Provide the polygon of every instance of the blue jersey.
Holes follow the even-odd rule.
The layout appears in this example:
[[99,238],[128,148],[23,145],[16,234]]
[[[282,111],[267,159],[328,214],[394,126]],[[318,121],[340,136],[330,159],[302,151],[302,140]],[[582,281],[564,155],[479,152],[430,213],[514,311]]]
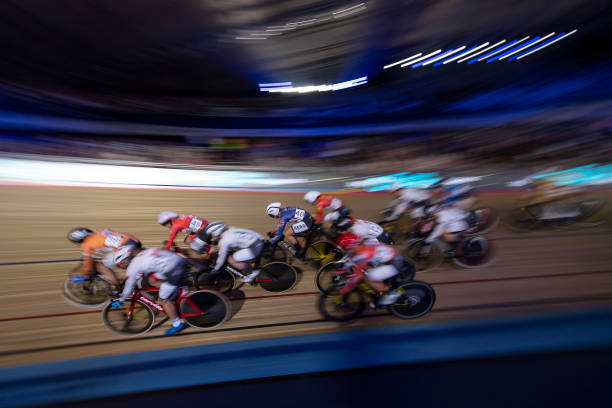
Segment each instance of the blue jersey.
[[280,219],[276,229],[276,234],[272,240],[272,244],[278,242],[282,237],[285,228],[287,224],[291,222],[300,223],[302,222],[306,225],[302,225],[303,231],[299,231],[301,232],[305,231],[311,227],[313,222],[312,216],[306,211],[302,209],[295,207],[286,207],[281,210],[280,215]]
[[473,193],[474,189],[470,185],[466,184],[457,184],[459,185],[448,186],[443,192],[443,201],[442,207],[447,207],[452,205],[456,203],[456,202],[469,196]]

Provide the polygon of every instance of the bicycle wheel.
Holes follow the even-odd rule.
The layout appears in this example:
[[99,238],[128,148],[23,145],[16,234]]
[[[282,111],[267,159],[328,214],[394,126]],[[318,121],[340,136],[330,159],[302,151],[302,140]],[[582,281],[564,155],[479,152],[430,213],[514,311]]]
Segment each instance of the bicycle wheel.
[[528,232],[533,230],[543,225],[543,222],[539,220],[534,216],[528,212],[526,208],[517,208],[510,211],[504,218],[503,222],[505,226],[509,229],[513,231],[520,232]]
[[102,319],[105,325],[114,332],[124,335],[137,335],[146,333],[152,328],[155,319],[154,314],[150,307],[144,303],[138,300],[135,301],[134,308],[130,316],[128,318],[128,309],[131,303],[131,298],[128,298],[120,308],[114,308],[108,303],[103,310],[102,315]]
[[355,318],[361,314],[365,308],[366,303],[364,295],[359,290],[354,290],[344,295],[338,294],[336,287],[329,287],[322,293],[320,295],[318,299],[318,308],[323,317],[328,320],[340,322],[349,320]]
[[259,283],[262,288],[271,292],[282,292],[290,289],[297,283],[297,271],[291,266],[283,262],[272,262],[262,267],[259,274],[255,280],[256,283]]
[[305,256],[305,260],[309,262],[313,262],[320,267],[325,265],[331,262],[337,261],[342,258],[343,254],[343,250],[333,243],[329,241],[317,241],[312,244],[306,249]]
[[326,289],[333,287],[346,277],[346,274],[350,274],[350,271],[346,271],[346,273],[338,273],[337,271],[345,265],[340,262],[331,262],[320,268],[315,277],[315,281],[318,288],[322,293],[327,293]]
[[70,274],[63,283],[61,294],[67,302],[80,307],[95,308],[101,306],[110,299],[112,292],[112,286],[109,282],[97,275],[83,282],[72,282],[72,274]]
[[459,251],[453,259],[453,262],[460,267],[469,269],[482,268],[489,265],[494,260],[494,250],[492,245],[486,238],[478,236],[467,238],[458,244]]
[[401,297],[393,304],[386,307],[395,316],[402,319],[411,319],[420,317],[428,313],[434,307],[436,296],[434,289],[427,283],[419,281],[412,281],[401,285],[396,289],[402,292]]
[[423,240],[418,240],[408,245],[401,251],[402,255],[412,261],[418,272],[430,271],[440,265],[444,259],[444,255],[437,245],[433,244],[429,253],[427,256],[420,256],[421,248],[423,244]]
[[210,277],[207,271],[198,272],[195,277],[194,282],[196,289],[201,290],[205,289],[210,290],[215,290],[225,294],[230,292],[234,288],[235,282],[235,278],[233,274],[224,269],[220,273],[213,277]]
[[231,304],[225,295],[213,290],[200,290],[189,294],[186,298],[182,300],[179,307],[181,316],[189,325],[199,328],[212,328],[221,325],[229,319],[231,312]]

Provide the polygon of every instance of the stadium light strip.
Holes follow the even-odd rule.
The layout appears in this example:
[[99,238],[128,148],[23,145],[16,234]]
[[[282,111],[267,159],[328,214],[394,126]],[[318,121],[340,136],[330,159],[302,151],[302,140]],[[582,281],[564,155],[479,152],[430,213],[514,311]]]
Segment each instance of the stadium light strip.
[[526,43],[510,49],[501,54],[487,60],[486,62],[488,63],[505,58],[507,56],[514,53],[517,50],[521,50],[527,48],[532,44],[537,41],[541,38],[540,36],[536,36],[530,40]]
[[437,56],[421,63],[421,66],[424,66],[440,60],[445,58],[447,56],[452,55],[466,48],[466,46],[462,46],[456,49],[452,49],[446,52],[439,56]]
[[441,54],[427,59],[418,63],[411,65],[411,68],[414,69],[424,65],[424,63],[429,63],[437,60],[444,57],[453,51],[453,49],[451,49]]
[[[484,55],[477,59],[477,63],[489,57],[500,53],[530,38],[530,36],[527,36],[520,40],[516,40],[512,41],[506,45],[498,49],[496,49]],[[468,64],[472,63],[475,60],[469,60]]]
[[468,56],[456,62],[461,63],[469,59],[488,51],[495,48],[500,45],[506,42],[505,38],[504,40],[503,40],[476,53]]
[[536,41],[533,41],[524,45],[524,46],[508,54],[508,53],[505,54],[499,58],[500,60],[509,57],[522,51],[549,38],[555,35],[555,31],[541,38]]
[[433,65],[436,66],[440,64],[447,64],[466,55],[483,47],[485,47],[490,43],[488,42],[485,43],[480,45],[472,47],[456,56],[451,57],[453,58],[445,59],[445,60],[435,64]]
[[440,49],[431,53],[421,57],[413,61],[406,63],[402,64],[400,67],[404,68],[404,67],[417,62],[420,61],[424,60],[434,55],[438,54],[443,51]]
[[367,76],[366,76],[330,85],[313,85],[297,87],[289,86],[263,87],[259,88],[261,92],[278,93],[304,93],[313,92],[334,91],[348,88],[365,84],[367,83]]
[[385,66],[384,65],[383,69],[386,69],[397,65],[411,60],[414,58],[416,58],[422,55],[422,53],[419,53],[412,56],[399,61],[393,63]]
[[547,42],[532,50],[522,54],[519,55],[515,58],[518,60],[525,57],[546,47],[564,38],[577,32],[577,29],[576,29],[567,34],[563,33],[559,34],[558,36],[553,38]]
[[292,86],[292,82],[281,82],[277,83],[260,83],[259,86],[262,87],[271,87],[288,86]]

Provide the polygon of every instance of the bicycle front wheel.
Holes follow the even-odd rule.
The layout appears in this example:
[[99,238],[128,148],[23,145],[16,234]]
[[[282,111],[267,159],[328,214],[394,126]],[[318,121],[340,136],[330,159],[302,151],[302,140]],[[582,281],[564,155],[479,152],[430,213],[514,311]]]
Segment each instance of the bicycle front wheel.
[[131,299],[127,299],[123,306],[119,308],[114,308],[108,303],[103,310],[102,315],[102,320],[107,327],[113,331],[122,335],[137,335],[146,333],[151,329],[154,323],[154,314],[150,307],[141,301],[136,300],[131,314],[127,313],[131,303]]
[[336,287],[325,288],[327,289],[318,297],[318,307],[320,312],[325,319],[332,321],[341,322],[350,320],[360,315],[365,310],[365,298],[363,294],[357,290],[354,290],[344,295],[338,294]]
[[67,302],[80,307],[95,308],[101,306],[110,299],[112,292],[112,285],[107,281],[97,276],[83,282],[72,282],[72,275],[69,275],[64,282],[62,286],[62,295]]
[[427,283],[419,281],[413,281],[399,285],[398,290],[403,293],[398,300],[393,304],[387,307],[390,312],[395,316],[402,319],[411,319],[418,318],[430,312],[435,303],[436,297],[434,289]]
[[283,262],[272,262],[262,267],[259,274],[255,280],[256,283],[259,283],[262,288],[271,292],[281,292],[293,288],[297,281],[297,271],[291,266]]
[[227,297],[217,291],[209,290],[200,290],[189,294],[186,298],[182,300],[179,307],[181,316],[187,323],[194,327],[201,328],[214,328],[224,323],[230,318],[231,312],[231,305]]
[[220,273],[211,278],[207,272],[200,272],[196,274],[194,281],[195,287],[199,290],[205,289],[208,290],[215,290],[225,294],[230,292],[234,287],[235,283],[235,279],[233,274],[224,269]]
[[346,275],[351,273],[349,270],[344,273],[337,271],[345,265],[340,262],[331,262],[320,268],[316,275],[315,280],[317,286],[319,290],[323,293],[327,294],[326,290],[333,287],[346,277]]

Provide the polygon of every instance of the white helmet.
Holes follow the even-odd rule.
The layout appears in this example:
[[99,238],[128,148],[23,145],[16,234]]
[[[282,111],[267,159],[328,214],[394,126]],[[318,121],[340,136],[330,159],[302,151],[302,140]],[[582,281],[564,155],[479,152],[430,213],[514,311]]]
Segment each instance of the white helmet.
[[306,193],[304,197],[304,200],[312,204],[314,203],[321,194],[320,192],[316,191],[310,191]]
[[226,226],[226,224],[225,223],[216,221],[217,222],[213,222],[206,226],[204,230],[203,230],[205,237],[204,241],[208,243],[210,243],[211,238],[216,238],[221,235]]
[[178,217],[178,214],[174,212],[170,211],[164,211],[159,214],[158,219],[158,223],[162,225],[164,225],[168,222],[173,220]]
[[119,248],[114,254],[112,261],[113,264],[120,268],[124,268],[128,265],[135,250],[134,246],[127,245]]
[[266,213],[271,217],[277,217],[280,213],[281,203],[279,202],[273,202],[268,205],[266,209]]
[[401,189],[402,189],[402,183],[400,182],[394,182],[394,183],[390,185],[389,189],[391,192],[395,192]]

